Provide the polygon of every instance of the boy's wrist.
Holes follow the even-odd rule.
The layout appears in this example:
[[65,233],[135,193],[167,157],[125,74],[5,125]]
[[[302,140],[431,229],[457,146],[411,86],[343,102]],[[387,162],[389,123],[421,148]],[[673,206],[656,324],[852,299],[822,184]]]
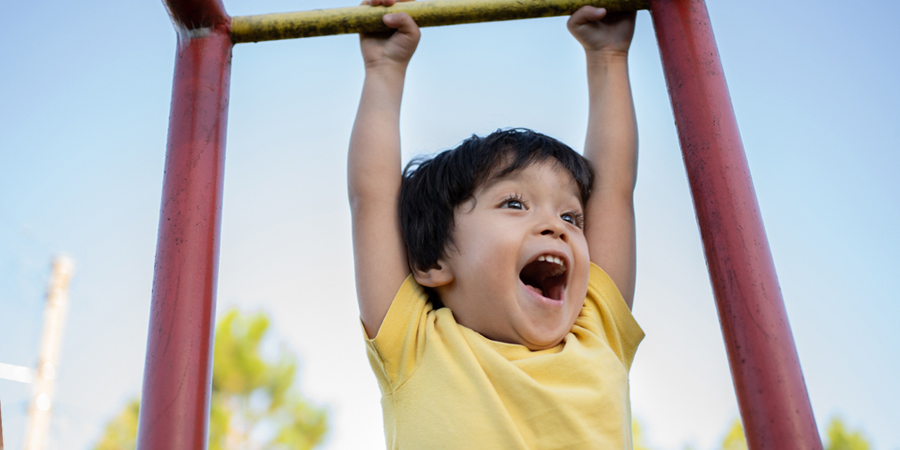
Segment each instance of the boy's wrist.
[[[406,74],[406,66],[398,64],[377,64],[370,66],[367,64],[365,72],[365,78],[363,88],[365,97],[375,96],[372,98],[380,98],[382,101],[388,99],[399,99],[402,95]],[[389,104],[393,104],[395,100],[389,100]],[[365,95],[367,91],[371,95]],[[399,107],[399,103],[393,106]]]
[[604,65],[627,63],[628,55],[628,50],[604,48],[605,49],[585,49],[586,57],[588,65],[595,65],[599,64]]
[[379,60],[377,61],[365,62],[365,72],[367,76],[372,75],[377,75],[381,74],[391,76],[405,76],[409,61],[402,62],[391,60]]
[[596,76],[606,74],[613,72],[628,72],[628,57],[627,52],[612,51],[604,50],[586,51],[586,64],[590,80]]

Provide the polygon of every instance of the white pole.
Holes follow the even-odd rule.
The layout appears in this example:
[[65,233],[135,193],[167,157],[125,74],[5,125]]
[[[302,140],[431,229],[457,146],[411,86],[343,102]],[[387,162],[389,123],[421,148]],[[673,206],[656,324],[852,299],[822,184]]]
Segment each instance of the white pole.
[[74,263],[69,257],[58,256],[53,260],[52,274],[48,290],[45,308],[40,351],[34,378],[34,396],[29,408],[29,420],[25,443],[25,450],[43,450],[49,429],[52,407],[52,397],[61,340],[68,304],[68,291],[69,283],[74,272]]

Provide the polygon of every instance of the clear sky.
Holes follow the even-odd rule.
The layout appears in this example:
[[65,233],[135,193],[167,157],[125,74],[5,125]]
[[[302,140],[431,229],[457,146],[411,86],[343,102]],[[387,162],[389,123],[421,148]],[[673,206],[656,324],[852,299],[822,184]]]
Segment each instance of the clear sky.
[[[64,251],[77,262],[60,364],[51,448],[84,449],[97,439],[104,424],[141,387],[176,38],[161,1],[36,2],[5,3],[0,38],[0,363],[32,366],[36,360],[46,284],[52,255]],[[896,331],[900,316],[900,180],[895,173],[900,163],[900,28],[896,24],[900,3],[893,1],[709,1],[709,9],[816,418],[821,430],[835,414],[865,431],[878,449],[900,450],[900,335]],[[233,60],[218,296],[220,313],[230,306],[271,311],[277,333],[301,357],[300,386],[309,397],[332,412],[328,449],[384,448],[378,389],[365,357],[354,292],[345,173],[346,148],[363,74],[355,35],[237,45]],[[638,276],[634,313],[647,334],[632,368],[632,408],[654,444],[676,450],[686,444],[710,450],[738,412],[649,14],[640,13],[630,61],[641,143],[637,200]],[[560,138],[576,148],[582,147],[588,107],[581,47],[566,32],[563,18],[426,29],[410,68],[401,122],[404,158],[451,147],[472,133],[487,133],[501,127],[526,126]],[[7,449],[21,449],[30,385],[0,379],[0,398]],[[353,5],[335,1],[225,0],[229,14],[240,15]]]

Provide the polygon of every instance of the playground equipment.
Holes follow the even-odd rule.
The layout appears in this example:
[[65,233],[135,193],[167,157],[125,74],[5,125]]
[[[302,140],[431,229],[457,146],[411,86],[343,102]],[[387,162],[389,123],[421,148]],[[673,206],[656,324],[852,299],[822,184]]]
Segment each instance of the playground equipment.
[[822,449],[801,370],[704,0],[430,0],[384,8],[361,7],[231,18],[220,0],[165,0],[179,35],[169,130],[138,439],[138,449],[206,449],[208,419],[224,164],[224,155],[232,46],[236,43],[378,30],[384,29],[379,17],[389,12],[407,11],[422,27],[570,14],[586,3],[616,11],[650,10],[653,20],[704,247],[748,445],[752,449]]

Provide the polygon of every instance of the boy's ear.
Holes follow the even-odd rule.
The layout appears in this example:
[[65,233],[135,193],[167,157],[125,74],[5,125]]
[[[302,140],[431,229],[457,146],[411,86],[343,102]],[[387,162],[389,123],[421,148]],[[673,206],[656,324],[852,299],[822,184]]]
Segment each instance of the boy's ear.
[[451,269],[443,260],[439,260],[432,268],[425,270],[421,270],[417,268],[413,268],[412,272],[418,284],[428,287],[435,288],[449,284],[455,278]]

